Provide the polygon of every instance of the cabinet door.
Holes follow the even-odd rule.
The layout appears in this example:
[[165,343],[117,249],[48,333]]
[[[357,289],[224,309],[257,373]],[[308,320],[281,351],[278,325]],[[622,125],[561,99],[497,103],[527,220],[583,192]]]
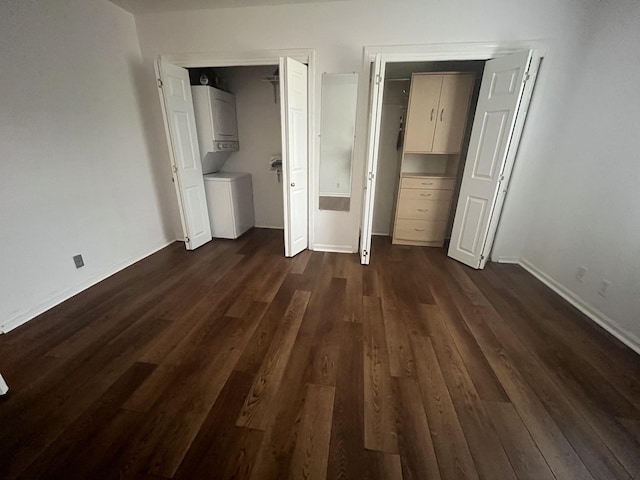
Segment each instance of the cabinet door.
[[433,142],[432,153],[459,153],[463,138],[474,80],[474,76],[465,74],[455,74],[451,75],[443,75],[442,85],[437,115],[437,120]]
[[441,86],[443,77],[442,75],[423,74],[414,74],[412,77],[407,119],[406,123],[407,127],[404,143],[404,152],[410,152],[423,153],[432,151]]

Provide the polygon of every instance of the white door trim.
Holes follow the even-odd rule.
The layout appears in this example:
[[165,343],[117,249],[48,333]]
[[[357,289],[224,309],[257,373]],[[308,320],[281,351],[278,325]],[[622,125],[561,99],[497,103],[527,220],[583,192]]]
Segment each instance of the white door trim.
[[[532,66],[536,66],[535,75],[542,57],[547,56],[548,43],[538,40],[531,40],[518,42],[478,43],[428,44],[365,46],[363,58],[363,72],[368,72],[378,55],[383,64],[397,62],[415,62],[466,60],[488,60],[492,58],[508,55],[523,50],[533,50]],[[519,116],[509,154],[510,165],[505,168],[505,185],[507,185],[517,153],[527,111]],[[490,252],[498,225],[500,214],[496,218],[492,218],[488,237],[483,250],[486,256]],[[372,207],[367,200],[373,204],[375,200],[375,187],[372,196],[368,198],[367,193],[368,189],[363,189],[363,197],[361,219],[367,209]],[[363,177],[366,185],[367,172],[372,152],[367,151],[363,167]],[[530,91],[524,93],[530,98],[535,81],[531,81]],[[361,231],[360,238],[361,243],[365,235]],[[371,104],[366,113],[371,114]],[[372,257],[369,251],[367,261]],[[381,82],[384,82],[384,70]]]
[[379,152],[379,141],[381,120],[382,104],[384,89],[385,63],[380,55],[376,55],[370,69],[369,88],[369,108],[370,108],[366,151],[367,153],[363,193],[364,197],[362,213],[360,243],[359,249],[361,264],[368,265],[370,260],[370,252],[373,223],[378,158]]
[[309,151],[308,178],[308,235],[309,239],[308,248],[312,249],[315,242],[315,212],[313,199],[317,198],[317,190],[318,186],[314,180],[318,171],[318,160],[316,156],[316,147],[315,122],[315,49],[277,49],[275,50],[228,51],[196,52],[189,52],[159,55],[160,60],[186,68],[244,66],[279,65],[281,58],[289,57],[306,64],[308,68],[308,147]]

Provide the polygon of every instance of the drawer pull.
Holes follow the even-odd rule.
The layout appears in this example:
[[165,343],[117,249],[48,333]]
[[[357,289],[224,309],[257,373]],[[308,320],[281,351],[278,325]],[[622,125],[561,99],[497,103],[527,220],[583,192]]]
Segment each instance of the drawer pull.
[[419,229],[415,228],[413,229],[417,232],[421,232],[426,230],[423,228],[424,229]]
[[427,212],[430,210],[428,209],[422,209],[421,208],[417,209],[418,211],[423,212]]
[[420,196],[427,197],[429,197],[433,194],[427,194],[421,193]]
[[433,185],[433,182],[423,182],[420,184],[425,185]]

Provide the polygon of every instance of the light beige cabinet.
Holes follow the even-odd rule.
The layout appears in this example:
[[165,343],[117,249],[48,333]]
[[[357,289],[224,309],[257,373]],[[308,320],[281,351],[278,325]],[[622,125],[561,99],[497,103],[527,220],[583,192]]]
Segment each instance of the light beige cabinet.
[[429,246],[442,246],[446,238],[456,181],[459,174],[460,154],[467,124],[467,118],[475,81],[475,73],[439,72],[435,73],[416,73],[412,75],[405,133],[397,194],[392,240],[394,244]]
[[418,175],[403,175],[400,181],[394,228],[393,243],[398,244],[429,246],[442,246],[444,242],[455,181],[455,177]]
[[459,73],[441,73],[437,74],[425,73],[414,73],[412,77],[407,118],[407,125],[404,143],[404,153],[432,153],[455,154],[460,152],[472,90],[475,78],[473,74]]

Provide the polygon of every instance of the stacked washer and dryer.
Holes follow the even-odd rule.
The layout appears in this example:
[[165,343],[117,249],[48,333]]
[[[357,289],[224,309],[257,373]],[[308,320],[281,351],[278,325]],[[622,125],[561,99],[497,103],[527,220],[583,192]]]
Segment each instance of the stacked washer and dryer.
[[235,97],[229,93],[207,85],[191,86],[197,128],[199,147],[201,153],[205,192],[211,227],[213,237],[235,239],[254,226],[255,222],[251,175],[247,173],[237,172],[220,172],[222,167],[232,153],[239,150]]

